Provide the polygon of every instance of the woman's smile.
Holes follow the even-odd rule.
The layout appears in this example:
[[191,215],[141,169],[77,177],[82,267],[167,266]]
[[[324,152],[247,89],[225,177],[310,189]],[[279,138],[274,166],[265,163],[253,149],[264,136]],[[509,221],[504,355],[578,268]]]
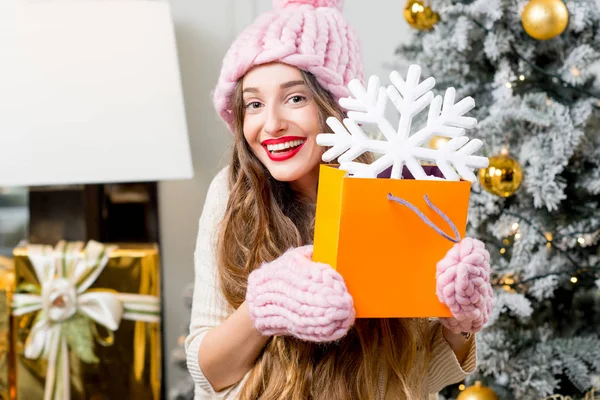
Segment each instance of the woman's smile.
[[268,139],[263,141],[262,145],[270,159],[277,162],[287,160],[295,156],[302,148],[307,138],[292,136],[286,136],[275,139]]

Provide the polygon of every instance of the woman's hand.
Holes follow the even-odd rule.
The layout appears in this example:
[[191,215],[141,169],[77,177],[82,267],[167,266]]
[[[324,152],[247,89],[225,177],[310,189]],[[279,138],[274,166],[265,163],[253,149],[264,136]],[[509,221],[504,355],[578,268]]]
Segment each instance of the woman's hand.
[[450,308],[454,318],[440,318],[441,323],[451,332],[456,333],[464,332],[471,333],[479,332],[488,320],[493,306],[494,296],[490,281],[490,255],[481,241],[470,238],[465,238],[459,243],[455,245],[437,265],[436,279],[437,293],[439,300]]
[[328,265],[312,261],[313,246],[305,246],[289,250],[276,260],[264,264],[249,275],[246,299],[255,328],[265,335],[290,335],[306,341],[321,342],[333,341],[343,337],[354,323],[355,315],[352,298],[347,290],[342,276]]

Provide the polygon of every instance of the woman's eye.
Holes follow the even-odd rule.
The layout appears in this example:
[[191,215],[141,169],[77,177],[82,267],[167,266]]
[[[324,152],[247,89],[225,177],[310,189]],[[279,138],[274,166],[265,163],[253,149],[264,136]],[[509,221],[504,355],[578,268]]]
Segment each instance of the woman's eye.
[[297,96],[293,96],[288,100],[294,104],[298,104],[301,103],[306,100],[306,97],[299,95],[295,95]]
[[257,102],[250,102],[252,103],[248,103],[246,106],[247,109],[251,109],[253,110],[261,107],[261,103]]

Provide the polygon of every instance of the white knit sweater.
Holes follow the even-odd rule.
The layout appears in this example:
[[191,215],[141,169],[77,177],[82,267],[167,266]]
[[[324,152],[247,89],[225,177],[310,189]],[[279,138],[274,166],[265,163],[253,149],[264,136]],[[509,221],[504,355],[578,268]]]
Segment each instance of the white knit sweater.
[[[216,393],[199,366],[198,357],[200,344],[206,333],[213,327],[220,325],[234,310],[226,303],[219,288],[216,264],[216,250],[218,227],[224,215],[229,194],[228,183],[228,167],[218,173],[210,185],[199,223],[199,229],[194,257],[195,265],[195,283],[191,318],[190,331],[185,343],[188,369],[196,384],[195,393],[195,400],[212,399],[235,399],[244,379],[236,385]],[[434,330],[433,353],[428,370],[427,387],[422,388],[424,398],[430,393],[435,393],[450,384],[458,382],[474,371],[476,363],[475,341],[473,340],[466,360],[461,366],[449,345],[443,337],[441,326],[438,322],[431,324]]]

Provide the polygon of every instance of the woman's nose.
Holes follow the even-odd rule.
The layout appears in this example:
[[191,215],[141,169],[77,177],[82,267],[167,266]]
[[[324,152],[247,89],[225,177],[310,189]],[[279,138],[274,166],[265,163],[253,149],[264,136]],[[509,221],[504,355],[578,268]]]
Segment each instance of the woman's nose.
[[281,131],[285,130],[287,125],[285,120],[285,116],[282,111],[278,107],[274,106],[268,109],[266,120],[264,126],[264,132],[272,136],[275,135]]

